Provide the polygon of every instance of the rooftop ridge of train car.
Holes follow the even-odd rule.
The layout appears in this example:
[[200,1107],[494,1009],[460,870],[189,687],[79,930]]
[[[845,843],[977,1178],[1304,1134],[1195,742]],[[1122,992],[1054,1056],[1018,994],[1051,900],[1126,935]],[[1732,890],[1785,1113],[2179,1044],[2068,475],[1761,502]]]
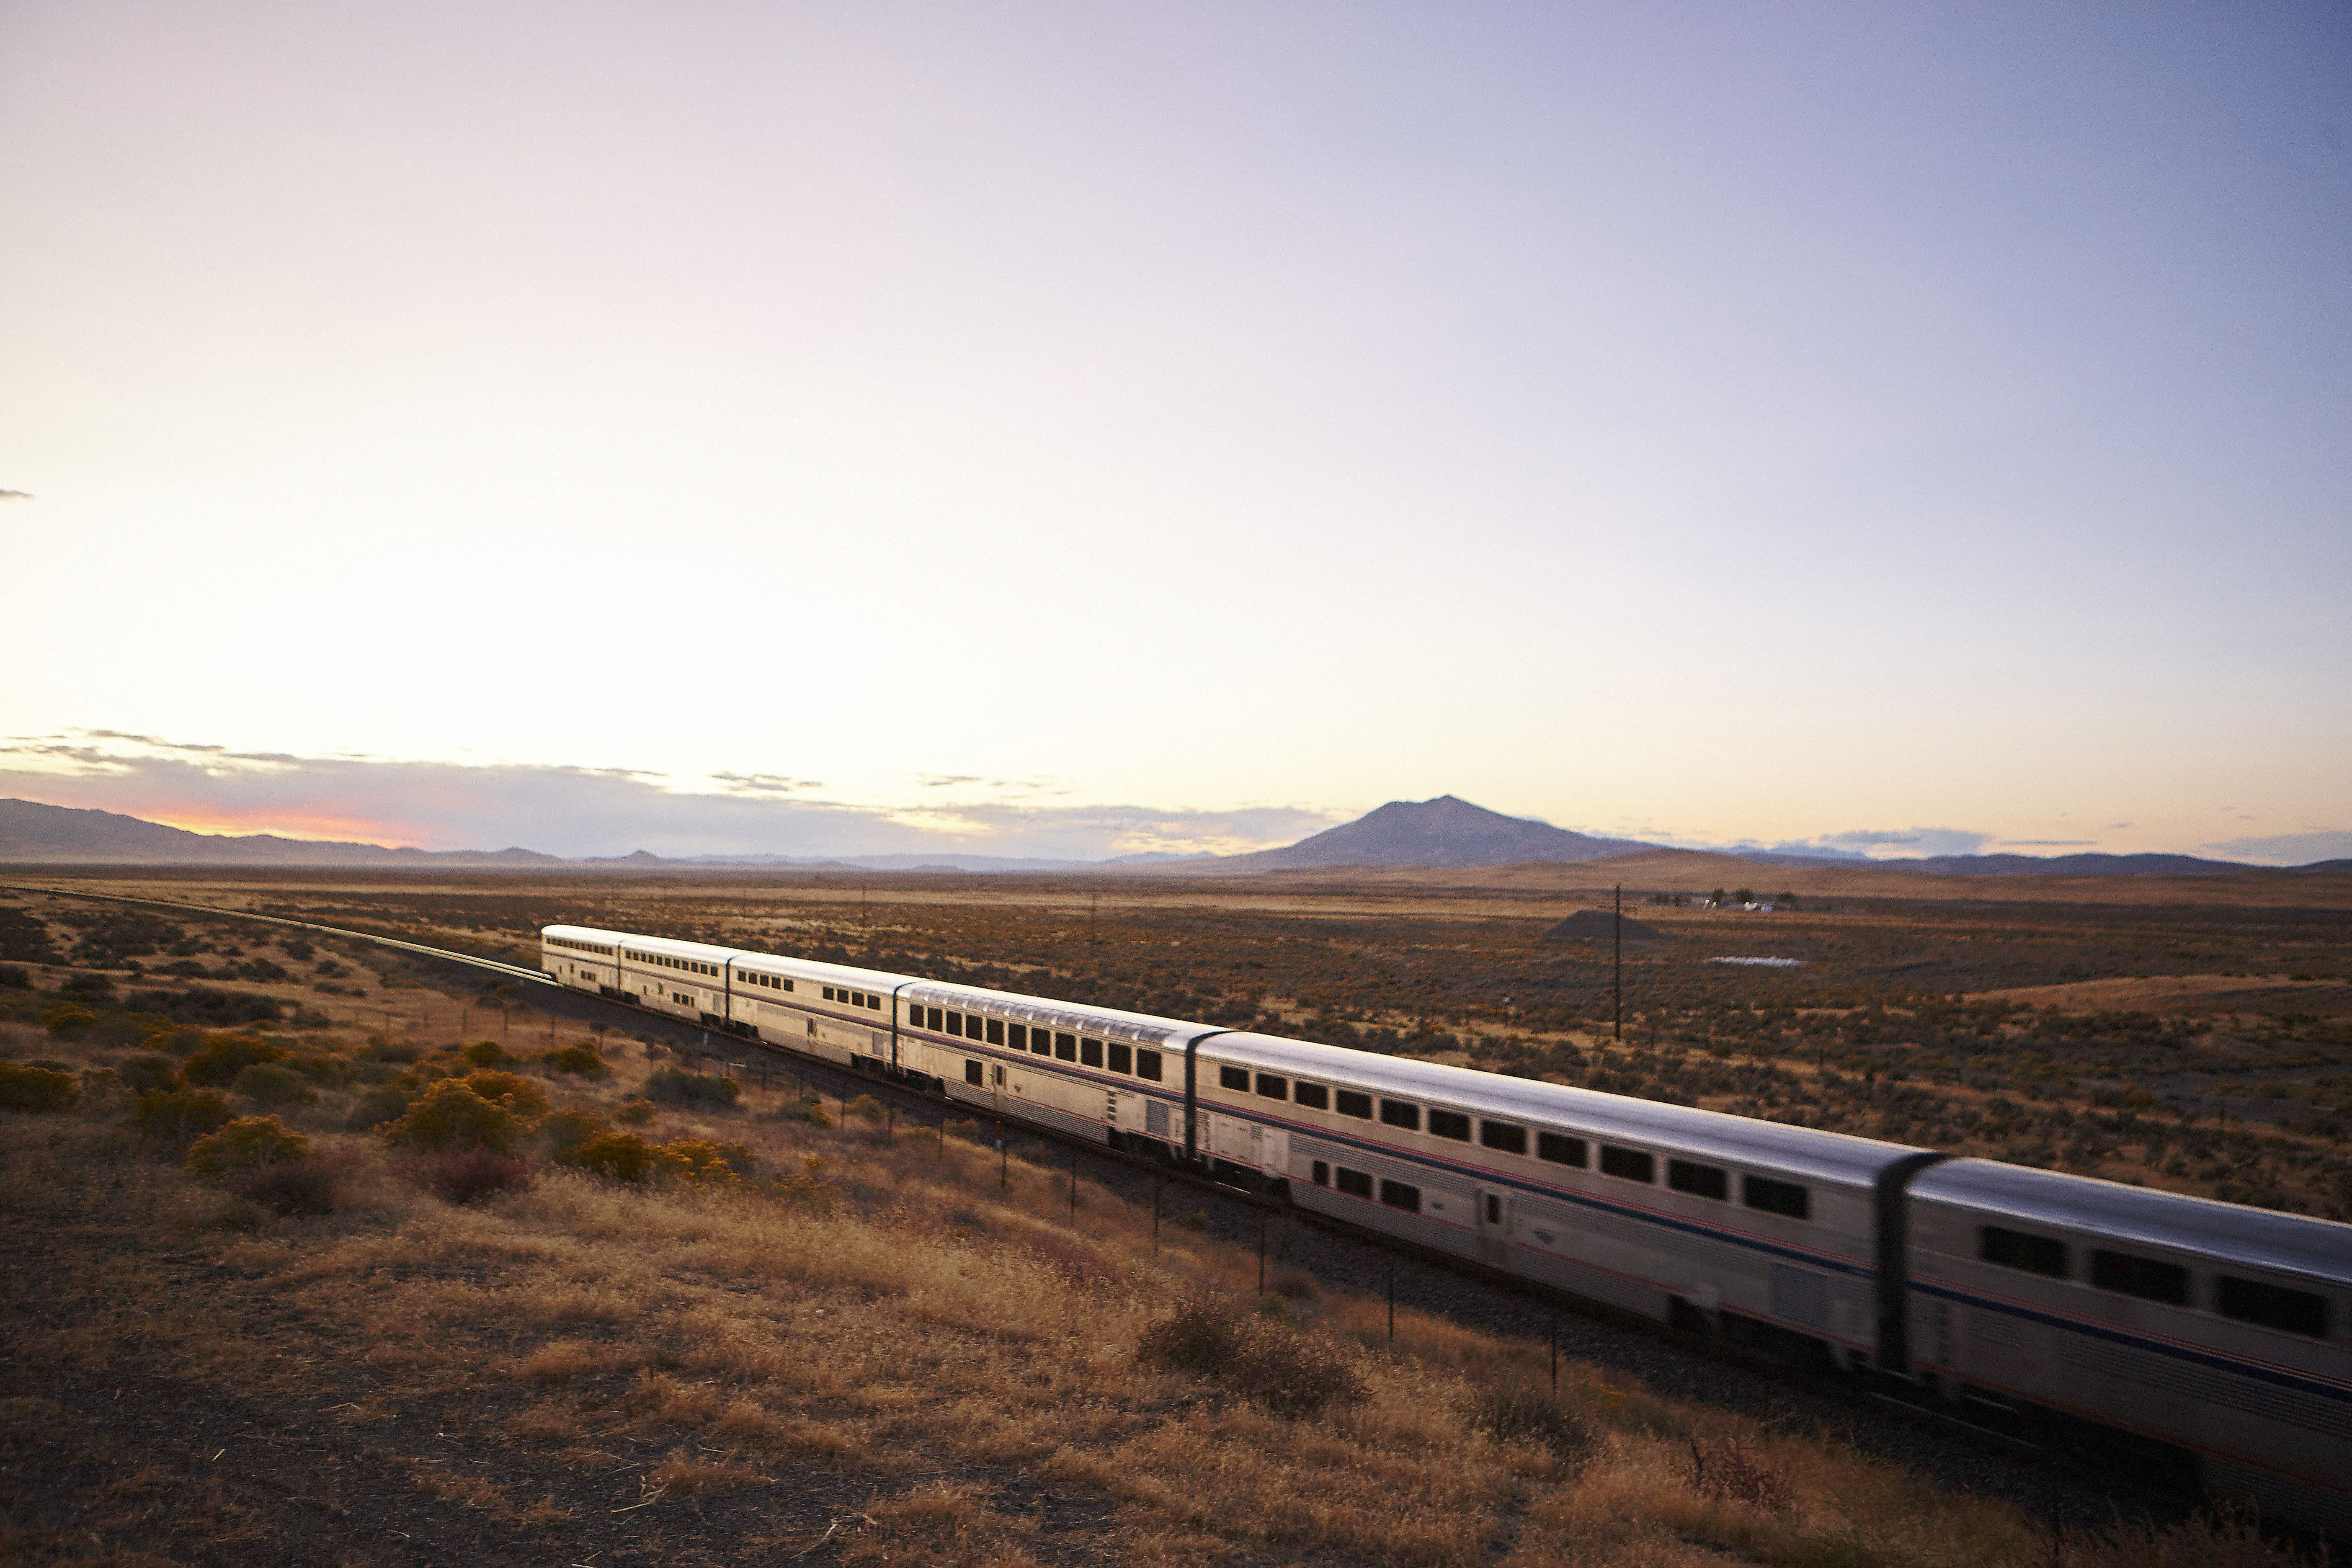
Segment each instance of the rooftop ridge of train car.
[[[1967,1200],[1974,1208],[2027,1223],[2071,1226],[2124,1244],[2178,1247],[2185,1245],[2226,1251],[2241,1260],[2352,1289],[2352,1226],[2314,1216],[2292,1214],[2086,1175],[2053,1172],[1979,1157],[1956,1157],[1924,1171],[1910,1183],[1912,1196],[1927,1200]],[[2082,1205],[2088,1201],[2099,1205],[2088,1213]]]

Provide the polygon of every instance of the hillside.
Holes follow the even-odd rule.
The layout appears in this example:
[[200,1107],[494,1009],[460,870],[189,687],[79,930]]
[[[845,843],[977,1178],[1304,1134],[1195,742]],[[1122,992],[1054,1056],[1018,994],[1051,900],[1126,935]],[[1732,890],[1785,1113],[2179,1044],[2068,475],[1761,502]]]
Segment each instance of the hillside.
[[354,866],[546,866],[559,863],[553,858],[518,847],[496,851],[435,851],[348,842],[297,840],[273,835],[229,836],[200,834],[107,811],[63,807],[14,798],[0,800],[0,862],[18,864],[115,864]]
[[[1347,1269],[1311,1233],[1279,1226],[1266,1272],[1246,1226],[1099,1166],[1079,1181],[1060,1151],[1001,1159],[976,1123],[929,1124],[745,1071],[725,1089],[651,1038],[546,1034],[593,1072],[455,1038],[281,1033],[276,1079],[236,1079],[235,1110],[273,1115],[271,1162],[193,1172],[186,1126],[144,1111],[250,1038],[181,1029],[111,1043],[89,1030],[0,1023],[0,1058],[42,1055],[78,1092],[52,1110],[0,1110],[0,1250],[16,1320],[0,1343],[0,1540],[23,1563],[774,1563],[1008,1568],[1106,1563],[1637,1568],[1945,1563],[1966,1568],[2294,1568],[2243,1524],[2184,1518],[1979,1461],[1714,1364],[1696,1378],[1658,1350],[1567,1320],[1556,1363],[1543,1336],[1486,1331],[1318,1274]],[[509,1140],[522,1159],[477,1153],[412,1108],[447,1094],[491,1097],[465,1136]],[[658,1158],[640,1171],[613,1156],[631,1147]],[[1646,1385],[1634,1362],[1685,1390]]]

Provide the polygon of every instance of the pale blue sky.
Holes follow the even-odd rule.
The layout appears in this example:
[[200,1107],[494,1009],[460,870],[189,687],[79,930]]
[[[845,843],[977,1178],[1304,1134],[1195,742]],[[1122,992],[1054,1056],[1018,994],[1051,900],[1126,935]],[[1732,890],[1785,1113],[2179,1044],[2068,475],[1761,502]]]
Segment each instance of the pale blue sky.
[[[2352,548],[2352,10],[2341,5],[1727,5],[128,4],[15,0],[0,26],[0,558],[16,590],[0,637],[0,734],[114,731],[314,763],[237,763],[189,788],[188,754],[113,742],[17,751],[0,788],[202,824],[473,842],[493,795],[549,848],[606,853],[681,818],[583,807],[558,769],[627,770],[712,803],[674,847],[887,849],[928,832],[1001,853],[1245,845],[1393,798],[1451,793],[1572,827],[1687,841],[1790,841],[1934,826],[1971,843],[2352,854],[2352,635],[2343,605]],[[741,800],[820,799],[849,813],[735,810]]]

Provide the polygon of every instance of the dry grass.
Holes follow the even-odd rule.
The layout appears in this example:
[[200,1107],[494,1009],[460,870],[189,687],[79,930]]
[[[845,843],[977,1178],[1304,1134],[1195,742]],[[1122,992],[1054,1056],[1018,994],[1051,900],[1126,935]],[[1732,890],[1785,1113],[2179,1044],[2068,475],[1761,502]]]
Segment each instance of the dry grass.
[[[529,1187],[453,1206],[398,1181],[369,1136],[311,1127],[346,1163],[342,1212],[208,1231],[223,1200],[167,1163],[131,1161],[104,1110],[0,1121],[0,1205],[24,1224],[87,1223],[94,1211],[155,1232],[251,1281],[257,1297],[334,1336],[382,1382],[329,1418],[371,1429],[407,1410],[503,1410],[486,1428],[551,1477],[594,1473],[625,1489],[601,1515],[652,1518],[778,1494],[784,1472],[881,1486],[861,1508],[775,1540],[777,1554],[858,1563],[1029,1564],[1044,1552],[1039,1517],[1004,1511],[998,1492],[1014,1479],[1087,1507],[1097,1548],[1133,1563],[1321,1559],[1446,1568],[1479,1563],[1934,1565],[1937,1568],[2047,1568],[2056,1547],[2045,1527],[2000,1505],[1950,1496],[1847,1448],[1677,1405],[1621,1377],[1570,1363],[1551,1394],[1542,1350],[1402,1310],[1391,1345],[1384,1304],[1297,1285],[1280,1324],[1244,1317],[1248,1356],[1318,1362],[1347,1397],[1286,1401],[1211,1363],[1142,1354],[1179,1299],[1243,1304],[1255,1298],[1255,1255],[1171,1226],[1154,1257],[1150,1215],[1085,1182],[1071,1219],[1064,1173],[1013,1161],[1000,1188],[994,1154],[918,1133],[758,1119],[785,1100],[782,1085],[709,1130],[751,1147],[757,1168],[740,1180],[621,1184],[551,1165]],[[116,1308],[47,1331],[40,1352],[93,1366],[135,1344],[254,1394],[318,1397],[326,1362],[269,1350],[203,1302],[163,1303],[126,1267]],[[542,1482],[497,1481],[458,1461],[415,1459],[407,1472],[419,1494],[516,1530],[585,1530],[593,1520]],[[2265,1568],[2284,1561],[2255,1537],[2228,1527],[2065,1543],[2070,1561],[2165,1568]],[[608,1110],[640,1083],[648,1063],[625,1059],[593,1096]],[[624,1467],[604,1447],[631,1441],[660,1453],[642,1468]],[[704,1130],[665,1111],[665,1136]],[[18,1399],[0,1417],[37,1418],[37,1404]]]

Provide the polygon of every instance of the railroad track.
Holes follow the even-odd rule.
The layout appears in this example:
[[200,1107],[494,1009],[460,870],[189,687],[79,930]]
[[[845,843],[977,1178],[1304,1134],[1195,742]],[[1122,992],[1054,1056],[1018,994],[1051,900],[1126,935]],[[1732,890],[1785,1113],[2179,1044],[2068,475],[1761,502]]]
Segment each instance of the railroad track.
[[[1270,1222],[1285,1226],[1282,1263],[1369,1296],[1409,1286],[1410,1306],[1497,1332],[1551,1341],[1559,1352],[1633,1373],[1667,1394],[1786,1425],[1842,1427],[1857,1447],[1933,1472],[1948,1486],[2004,1498],[2055,1522],[2084,1530],[2108,1523],[2123,1507],[2158,1518],[2179,1517],[2196,1500],[2146,1475],[2144,1455],[2082,1444],[2049,1445],[1913,1400],[1853,1374],[1805,1372],[1702,1335],[1581,1298],[1471,1260],[1373,1232],[1192,1173],[1024,1121],[997,1121],[1003,1144],[1058,1147],[1094,1162],[1100,1184],[1181,1188],[1211,1200],[1227,1213],[1222,1239],[1265,1247]],[[589,1017],[606,1012],[653,1023],[666,1037],[700,1036],[699,1053],[740,1067],[753,1054],[784,1060],[844,1100],[863,1092],[937,1111],[942,1138],[949,1120],[983,1121],[970,1105],[897,1080],[879,1078],[777,1044],[701,1028],[654,1009],[568,988],[538,969],[369,931],[215,906],[25,884],[0,884],[0,889],[261,923],[373,945],[544,989],[568,1012]],[[1874,1427],[1874,1416],[1910,1433],[1964,1447],[1974,1462],[1928,1451]],[[1483,1302],[1432,1287],[1431,1276],[1486,1293]],[[1105,1167],[1125,1173],[1127,1184],[1101,1182]],[[1301,1249],[1301,1231],[1324,1244]],[[1401,1278],[1399,1259],[1423,1273]]]

